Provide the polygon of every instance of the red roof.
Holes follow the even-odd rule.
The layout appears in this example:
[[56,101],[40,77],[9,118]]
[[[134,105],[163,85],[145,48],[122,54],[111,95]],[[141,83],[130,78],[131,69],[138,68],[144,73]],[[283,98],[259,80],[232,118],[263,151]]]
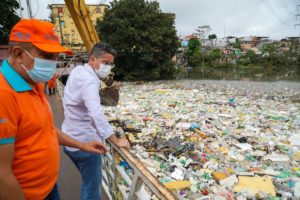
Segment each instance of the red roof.
[[183,38],[185,40],[189,40],[193,38],[197,38],[193,35],[188,35]]

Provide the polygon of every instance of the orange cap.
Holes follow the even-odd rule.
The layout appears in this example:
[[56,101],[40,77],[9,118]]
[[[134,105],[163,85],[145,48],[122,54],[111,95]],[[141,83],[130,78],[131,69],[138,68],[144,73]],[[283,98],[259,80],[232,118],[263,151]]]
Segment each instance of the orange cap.
[[55,28],[53,24],[49,22],[37,20],[35,19],[21,19],[12,29],[10,34],[10,38],[9,41],[18,42],[28,42],[33,44],[34,46],[43,51],[51,53],[63,53],[72,54],[72,51],[69,50],[60,45],[60,43],[54,31]]

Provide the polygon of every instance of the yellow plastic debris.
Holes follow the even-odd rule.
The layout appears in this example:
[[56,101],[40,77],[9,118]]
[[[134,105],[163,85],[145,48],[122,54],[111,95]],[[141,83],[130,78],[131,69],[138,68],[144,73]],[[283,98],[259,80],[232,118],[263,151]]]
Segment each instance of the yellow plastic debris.
[[227,168],[226,171],[228,174],[235,174],[235,172],[233,168]]
[[196,142],[199,141],[199,138],[194,136],[191,136],[188,140],[192,142]]
[[159,89],[154,92],[157,94],[165,94],[170,93],[171,90],[165,89]]
[[190,181],[172,181],[174,182],[169,182],[165,183],[165,187],[172,190],[175,189],[180,189],[178,190],[183,189],[190,187],[191,183]]
[[221,180],[227,178],[227,174],[226,174],[222,172],[218,172],[216,171],[212,173],[214,179],[219,182]]
[[252,177],[240,176],[239,179],[238,185],[234,187],[234,191],[236,192],[240,192],[244,190],[250,191],[254,193],[252,194],[256,194],[260,191],[262,191],[269,194],[273,196],[276,196],[275,188],[272,181],[272,178],[268,177]]
[[136,140],[135,136],[131,133],[128,135],[130,142],[135,142]]
[[242,130],[241,132],[241,129],[238,129],[234,130],[234,133],[238,135],[241,134]]
[[201,131],[198,129],[194,129],[195,132],[203,139],[207,138],[206,137],[206,134]]
[[298,151],[294,156],[294,160],[296,161],[300,161],[300,151]]
[[219,151],[223,153],[224,154],[228,154],[229,150],[227,147],[221,146],[219,149]]
[[166,119],[172,119],[173,117],[170,113],[166,112],[164,113],[163,114],[163,118]]

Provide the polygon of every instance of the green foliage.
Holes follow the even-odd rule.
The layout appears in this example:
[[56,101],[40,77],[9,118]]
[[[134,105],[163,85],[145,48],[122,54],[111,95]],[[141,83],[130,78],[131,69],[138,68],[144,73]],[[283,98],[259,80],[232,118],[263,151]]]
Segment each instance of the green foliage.
[[189,41],[188,45],[188,49],[187,54],[188,64],[193,67],[196,67],[201,61],[201,56],[202,56],[200,52],[200,46],[201,46],[200,42],[198,38],[191,38]]
[[142,0],[113,0],[110,7],[106,11],[102,21],[97,20],[96,28],[101,40],[110,43],[117,50],[118,54],[116,61],[116,77],[125,80],[151,80],[158,79],[173,78],[176,70],[171,60],[175,54],[179,44],[174,24],[174,17],[172,14],[162,13],[159,7],[159,3]]
[[257,55],[256,54],[253,50],[248,50],[248,51],[245,56],[246,56],[246,57],[249,61],[251,63],[255,65],[259,63],[259,56]]
[[17,0],[1,0],[0,3],[1,12],[0,13],[0,44],[4,44],[4,45],[8,44],[9,37],[10,31],[15,24],[20,20],[20,17],[16,14],[16,10],[19,8],[19,4]]
[[237,39],[236,38],[236,43],[232,43],[229,45],[235,48],[241,49],[241,44],[239,40]]
[[208,36],[208,39],[216,39],[217,38],[216,34],[212,34]]
[[[254,50],[250,50],[245,54],[240,54],[239,56],[232,54],[227,55],[225,60],[222,53],[219,49],[213,49],[210,53],[209,51],[201,52],[200,50],[195,52],[190,58],[190,62],[194,68],[187,76],[190,78],[237,79],[249,78],[252,80],[299,80],[300,76],[300,56],[291,45],[286,45],[284,46],[278,42],[264,45],[262,49],[263,54],[256,54]],[[235,45],[240,46],[239,40]],[[194,47],[198,45],[190,45]]]
[[208,55],[208,59],[210,64],[215,64],[215,62],[221,59],[222,55],[221,50],[216,48],[212,50]]
[[262,49],[262,53],[264,54],[273,55],[278,53],[277,46],[276,48],[275,44],[267,44],[263,45]]

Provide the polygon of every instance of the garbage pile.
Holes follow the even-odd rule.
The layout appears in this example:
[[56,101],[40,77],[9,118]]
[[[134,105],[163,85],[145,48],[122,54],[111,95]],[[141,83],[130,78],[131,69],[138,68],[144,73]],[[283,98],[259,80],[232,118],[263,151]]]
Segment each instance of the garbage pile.
[[259,88],[249,89],[235,88],[227,84],[220,85],[172,81],[160,81],[162,82],[139,83],[126,83],[121,87],[120,102],[117,107],[106,107],[105,111],[117,134],[130,140],[132,147],[132,152],[147,168],[157,178],[180,199],[210,200],[208,199],[222,200],[267,199],[271,200],[280,199],[300,199],[300,104],[290,101],[300,92],[288,88],[275,92],[262,92]]

